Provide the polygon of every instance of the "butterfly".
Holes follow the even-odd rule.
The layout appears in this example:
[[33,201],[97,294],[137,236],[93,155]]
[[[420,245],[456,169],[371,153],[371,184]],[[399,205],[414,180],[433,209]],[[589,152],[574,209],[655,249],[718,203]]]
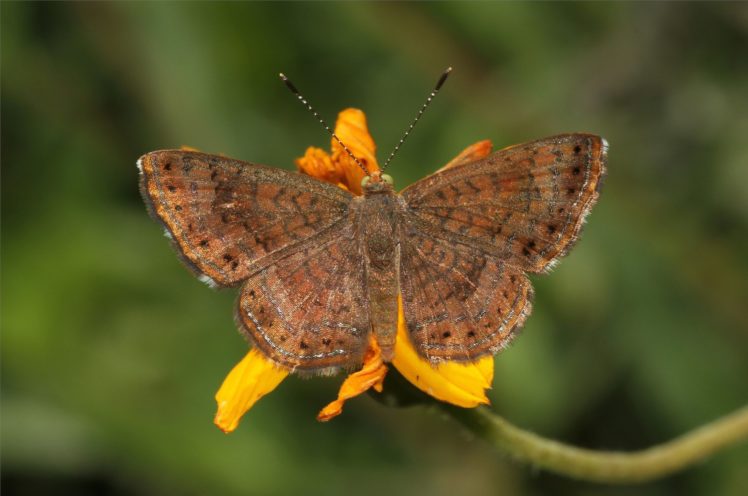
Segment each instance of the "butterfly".
[[162,223],[184,263],[204,281],[216,287],[241,287],[235,313],[242,332],[261,353],[280,367],[314,375],[337,369],[355,369],[361,365],[372,332],[386,362],[392,359],[397,327],[399,296],[410,341],[419,355],[434,364],[444,361],[472,362],[505,348],[531,311],[533,290],[527,275],[546,272],[572,247],[595,200],[606,168],[607,142],[592,134],[564,134],[506,148],[474,161],[453,165],[396,192],[391,177],[376,171],[364,177],[362,197],[336,186],[298,173],[190,150],[157,150],[139,158],[142,195],[153,217]]

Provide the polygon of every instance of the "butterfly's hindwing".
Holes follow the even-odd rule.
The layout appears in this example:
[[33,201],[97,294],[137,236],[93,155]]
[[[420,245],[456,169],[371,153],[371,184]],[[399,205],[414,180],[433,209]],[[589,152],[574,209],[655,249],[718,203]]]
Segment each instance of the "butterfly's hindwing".
[[531,308],[532,290],[529,280],[521,271],[495,256],[470,245],[455,243],[447,237],[431,234],[418,218],[405,216],[401,225],[401,260],[400,281],[404,315],[410,338],[418,354],[433,362],[448,360],[461,361],[474,361],[484,356],[495,353],[508,344],[516,330],[522,325]]
[[237,316],[242,325],[242,330],[261,352],[275,363],[296,371],[319,374],[339,368],[352,369],[361,364],[371,328],[366,288],[364,261],[360,252],[353,222],[346,218],[339,228],[320,237],[315,244],[296,251],[253,274],[243,286],[238,304]]

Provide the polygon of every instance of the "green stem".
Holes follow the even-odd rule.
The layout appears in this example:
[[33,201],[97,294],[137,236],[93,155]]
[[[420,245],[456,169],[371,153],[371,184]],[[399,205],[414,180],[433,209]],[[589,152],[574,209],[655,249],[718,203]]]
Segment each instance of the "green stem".
[[699,461],[727,446],[741,442],[748,438],[748,405],[724,417],[700,427],[668,442],[635,452],[597,451],[575,447],[542,437],[514,426],[487,408],[463,409],[444,404],[440,405],[446,412],[474,433],[513,458],[559,474],[584,480],[611,483],[636,483],[664,477]]

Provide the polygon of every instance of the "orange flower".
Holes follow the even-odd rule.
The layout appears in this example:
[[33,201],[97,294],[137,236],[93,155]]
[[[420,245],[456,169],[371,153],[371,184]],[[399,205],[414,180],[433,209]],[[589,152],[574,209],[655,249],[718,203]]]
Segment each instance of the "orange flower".
[[[493,378],[493,357],[488,356],[475,363],[464,364],[449,362],[435,366],[418,356],[408,338],[401,302],[399,302],[398,329],[392,365],[411,383],[436,399],[463,407],[472,407],[489,403],[485,391],[490,388]],[[229,373],[215,397],[219,407],[213,422],[226,433],[234,430],[243,414],[251,408],[257,400],[277,387],[288,374],[254,349]],[[363,172],[337,142],[332,139],[332,155],[319,148],[309,147],[303,156],[295,161],[300,172],[337,185],[360,196]],[[322,409],[317,418],[322,422],[341,414],[344,402],[372,388],[378,392],[382,391],[387,366],[382,359],[379,347],[372,336],[362,369],[348,376],[342,384],[337,398]],[[337,135],[370,172],[380,170],[375,156],[375,144],[369,133],[364,113],[356,109],[346,109],[339,114],[335,129]],[[468,147],[442,169],[481,158],[489,154],[492,146],[490,141],[482,141]]]

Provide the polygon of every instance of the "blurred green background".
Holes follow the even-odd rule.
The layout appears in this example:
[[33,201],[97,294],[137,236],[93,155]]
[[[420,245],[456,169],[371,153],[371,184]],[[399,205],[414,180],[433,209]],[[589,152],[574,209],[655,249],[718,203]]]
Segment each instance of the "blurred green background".
[[500,147],[562,132],[583,131],[604,135],[610,143],[609,176],[577,249],[550,275],[536,278],[536,309],[515,344],[497,358],[492,407],[514,423],[543,435],[592,448],[631,450],[661,442],[744,405],[748,393],[748,4],[336,3],[2,3],[2,481],[4,494],[148,495],[419,494],[666,494],[743,495],[748,487],[748,447],[735,447],[674,477],[636,487],[611,487],[573,481],[509,461],[450,421],[425,408],[388,408],[365,395],[347,404],[344,414],[327,425],[315,422],[316,411],[335,396],[342,377],[286,381],[247,415],[237,432],[227,437],[212,425],[214,391],[247,349],[232,320],[234,291],[211,291],[184,269],[139,199],[135,161],[144,152],[183,145],[286,168],[311,144],[329,148],[329,137],[276,78],[284,70],[329,122],[347,105],[365,110],[382,159],[395,144],[443,69],[452,64],[455,72],[390,169],[401,187],[437,169],[470,143],[489,137]]

